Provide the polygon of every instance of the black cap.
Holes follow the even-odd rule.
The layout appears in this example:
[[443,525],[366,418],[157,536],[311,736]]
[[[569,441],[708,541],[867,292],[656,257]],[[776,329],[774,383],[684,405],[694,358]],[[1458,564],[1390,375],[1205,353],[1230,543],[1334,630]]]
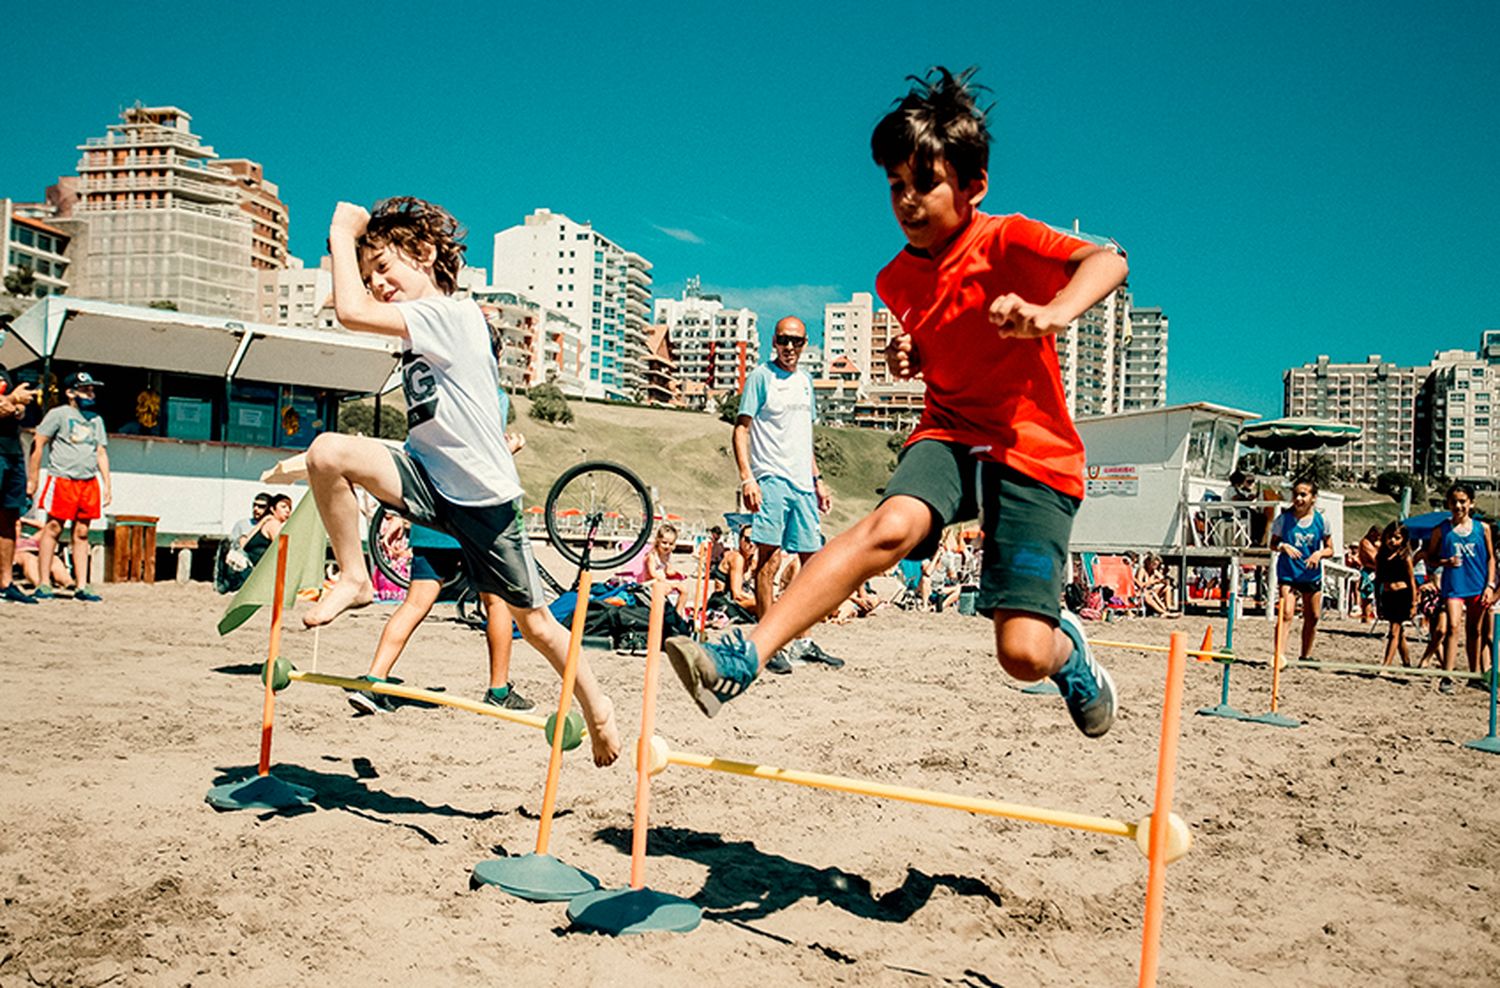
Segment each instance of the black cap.
[[94,378],[88,371],[78,371],[65,378],[64,385],[65,390],[83,387],[102,387],[104,383]]

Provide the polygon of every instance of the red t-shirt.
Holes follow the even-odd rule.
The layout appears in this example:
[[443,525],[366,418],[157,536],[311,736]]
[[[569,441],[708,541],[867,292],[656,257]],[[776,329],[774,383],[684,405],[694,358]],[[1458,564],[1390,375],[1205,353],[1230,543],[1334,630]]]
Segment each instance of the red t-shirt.
[[1071,278],[1073,267],[1067,260],[1087,242],[1020,215],[999,217],[976,212],[971,223],[939,258],[925,258],[904,250],[881,271],[876,280],[877,293],[911,338],[926,389],[923,414],[909,441],[936,439],[967,444],[981,457],[999,462],[1074,498],[1083,498],[1084,449],[1067,408],[1054,338],[1002,338],[987,316],[992,300],[1012,291],[1031,303],[1048,304]]

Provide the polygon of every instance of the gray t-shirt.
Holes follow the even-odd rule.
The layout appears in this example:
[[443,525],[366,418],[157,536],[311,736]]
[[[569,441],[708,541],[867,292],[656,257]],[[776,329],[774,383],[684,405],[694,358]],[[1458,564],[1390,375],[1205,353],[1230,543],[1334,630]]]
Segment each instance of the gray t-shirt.
[[814,488],[813,463],[814,459],[813,424],[817,417],[811,380],[803,371],[788,372],[773,361],[759,366],[748,375],[737,414],[751,417],[749,456],[752,475],[758,480],[768,476],[779,477],[798,489],[811,492]]
[[407,328],[403,358],[403,380],[408,422],[407,450],[419,461],[442,496],[456,505],[485,506],[513,501],[523,493],[516,467],[507,445],[500,413],[498,368],[483,313],[473,300],[439,296],[398,303]]
[[36,434],[51,440],[48,451],[47,470],[50,476],[81,480],[93,478],[99,473],[97,454],[99,449],[107,446],[107,437],[102,419],[96,413],[83,412],[68,405],[61,405],[48,412],[37,427]]

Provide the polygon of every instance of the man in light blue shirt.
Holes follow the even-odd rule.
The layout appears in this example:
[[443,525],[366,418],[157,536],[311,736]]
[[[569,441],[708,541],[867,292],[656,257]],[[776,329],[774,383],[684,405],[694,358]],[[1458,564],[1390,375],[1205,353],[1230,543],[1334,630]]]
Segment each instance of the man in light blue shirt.
[[[831,508],[831,497],[815,463],[813,433],[816,411],[811,378],[796,369],[808,336],[802,320],[788,315],[774,326],[772,361],[756,368],[746,379],[733,434],[733,446],[741,480],[744,508],[754,514],[750,535],[757,548],[753,571],[758,615],[766,612],[774,598],[775,578],[784,551],[797,553],[803,561],[824,545],[818,516]],[[766,668],[787,673],[791,667],[778,655]]]

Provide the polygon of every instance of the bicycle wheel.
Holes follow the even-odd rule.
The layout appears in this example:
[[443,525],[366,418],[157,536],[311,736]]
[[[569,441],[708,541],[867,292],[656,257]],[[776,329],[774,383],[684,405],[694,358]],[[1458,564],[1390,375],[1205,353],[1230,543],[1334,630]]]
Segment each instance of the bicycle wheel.
[[570,563],[582,566],[586,557],[590,567],[599,570],[608,569],[632,559],[645,545],[651,534],[653,519],[651,499],[642,481],[627,467],[607,461],[586,461],[570,468],[557,478],[548,493],[544,512],[546,528],[550,542]]
[[[409,588],[412,553],[409,540],[411,523],[383,505],[378,505],[371,517],[367,536],[369,556],[375,568],[391,582],[404,589]],[[442,585],[445,592],[467,581],[460,561],[453,573]]]
[[378,504],[370,519],[367,535],[368,553],[375,569],[391,582],[404,589],[409,587],[409,578],[411,555],[408,538],[409,522]]

